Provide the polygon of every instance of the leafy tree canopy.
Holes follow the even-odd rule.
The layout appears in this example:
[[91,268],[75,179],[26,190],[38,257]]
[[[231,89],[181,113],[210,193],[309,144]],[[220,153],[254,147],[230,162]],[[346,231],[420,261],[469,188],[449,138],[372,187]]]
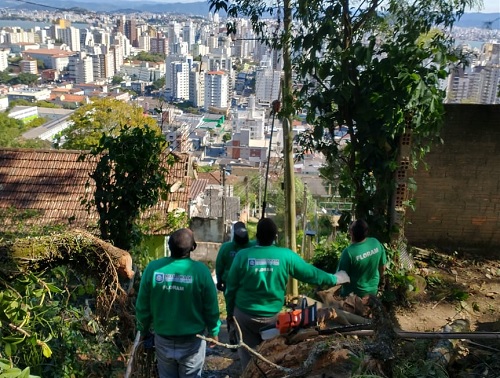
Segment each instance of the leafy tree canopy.
[[139,226],[139,219],[141,212],[153,206],[167,190],[166,178],[168,173],[168,167],[174,163],[174,155],[166,155],[167,142],[159,132],[157,126],[151,127],[146,124],[142,127],[118,126],[116,132],[112,129],[110,133],[102,134],[97,146],[93,147],[88,155],[82,155],[81,159],[93,156],[99,158],[98,165],[90,177],[95,181],[96,189],[93,198],[84,201],[89,209],[96,208],[100,218],[99,222],[102,240],[112,240],[114,245],[127,250],[139,244],[142,238]]
[[[237,32],[237,16],[248,15],[254,29],[263,40],[279,50],[286,44],[291,47],[294,73],[302,85],[296,88],[294,109],[306,109],[307,121],[314,126],[310,131],[299,136],[305,151],[316,150],[323,152],[331,165],[335,161],[342,162],[339,189],[342,196],[354,199],[354,216],[367,219],[374,234],[386,242],[390,237],[396,186],[396,172],[401,166],[401,156],[406,153],[409,161],[416,162],[427,152],[433,140],[438,140],[443,114],[444,91],[440,87],[441,80],[446,79],[449,66],[458,61],[449,31],[467,8],[480,3],[475,0],[419,0],[411,2],[396,0],[370,0],[362,3],[355,1],[290,1],[290,6],[284,13],[291,11],[291,31],[287,34],[265,20],[261,15],[277,13],[272,4],[265,1],[245,1],[209,0],[212,9],[228,11],[228,33]],[[342,129],[347,129],[347,143],[340,143],[334,137]],[[290,103],[283,106],[283,114],[288,115]]]
[[143,61],[156,62],[161,62],[165,60],[165,56],[162,54],[152,53],[141,51],[131,59],[135,60]]
[[1,111],[0,116],[0,146],[5,147],[12,147],[13,142],[25,129],[23,122],[12,118],[8,117],[7,113]]
[[71,116],[71,120],[73,124],[62,132],[59,138],[61,147],[67,149],[89,149],[98,145],[102,135],[116,136],[120,134],[122,128],[129,127],[149,127],[159,133],[160,131],[154,119],[144,115],[141,108],[133,104],[129,104],[118,100],[103,98],[78,108]]

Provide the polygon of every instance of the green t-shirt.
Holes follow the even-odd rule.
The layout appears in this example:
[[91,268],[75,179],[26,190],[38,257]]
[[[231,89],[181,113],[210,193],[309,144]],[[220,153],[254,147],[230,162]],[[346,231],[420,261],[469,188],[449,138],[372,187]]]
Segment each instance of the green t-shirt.
[[345,270],[350,278],[350,283],[346,283],[342,285],[341,292],[341,296],[348,296],[351,292],[361,297],[371,294],[376,295],[378,290],[379,281],[380,281],[379,267],[386,264],[386,254],[383,245],[375,238],[368,237],[363,241],[358,243],[354,243],[344,249],[341,255],[339,263],[338,270]]
[[209,336],[218,336],[220,326],[218,302],[216,289],[209,269],[203,263],[186,258],[182,259],[175,259],[171,257],[166,257],[151,262],[146,268],[143,274],[136,303],[136,311],[137,327],[141,332],[149,331],[152,326],[155,333],[165,336],[178,336],[202,333],[207,329]]
[[216,260],[216,272],[217,282],[226,282],[229,271],[233,262],[234,258],[238,252],[243,249],[251,247],[257,244],[255,240],[252,240],[247,243],[243,245],[239,245],[233,241],[229,241],[222,244],[218,252]]
[[337,282],[336,276],[323,271],[306,262],[298,255],[289,249],[275,246],[260,246],[256,246],[239,251],[234,260],[227,279],[225,296],[228,316],[232,316],[235,306],[249,315],[264,317],[271,317],[275,315],[281,310],[284,303],[286,287],[290,276],[300,281],[312,284],[334,286]]

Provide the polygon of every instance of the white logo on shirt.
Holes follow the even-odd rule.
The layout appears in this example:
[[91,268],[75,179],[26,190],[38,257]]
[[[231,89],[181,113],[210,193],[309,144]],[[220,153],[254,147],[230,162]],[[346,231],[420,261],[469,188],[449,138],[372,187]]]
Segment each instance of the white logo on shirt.
[[379,248],[377,247],[360,255],[356,256],[356,260],[359,261],[360,261],[378,253],[379,252]]

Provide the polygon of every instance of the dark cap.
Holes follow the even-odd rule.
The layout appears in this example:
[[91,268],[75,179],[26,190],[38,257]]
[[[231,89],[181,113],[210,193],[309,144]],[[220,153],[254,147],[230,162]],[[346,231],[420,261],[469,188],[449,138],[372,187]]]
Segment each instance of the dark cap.
[[242,222],[235,222],[233,226],[233,241],[238,244],[242,245],[248,243],[249,239],[248,232],[244,223]]

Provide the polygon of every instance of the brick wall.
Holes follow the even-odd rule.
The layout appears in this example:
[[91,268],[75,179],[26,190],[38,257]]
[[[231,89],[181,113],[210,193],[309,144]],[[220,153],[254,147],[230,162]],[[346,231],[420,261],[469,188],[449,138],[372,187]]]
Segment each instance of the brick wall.
[[427,171],[422,163],[414,174],[417,185],[417,191],[413,196],[416,202],[416,211],[407,210],[405,233],[411,245],[433,246],[449,249],[474,249],[479,248],[500,257],[500,105],[446,105],[446,121],[441,134],[444,144],[433,147],[425,159],[428,165]]

